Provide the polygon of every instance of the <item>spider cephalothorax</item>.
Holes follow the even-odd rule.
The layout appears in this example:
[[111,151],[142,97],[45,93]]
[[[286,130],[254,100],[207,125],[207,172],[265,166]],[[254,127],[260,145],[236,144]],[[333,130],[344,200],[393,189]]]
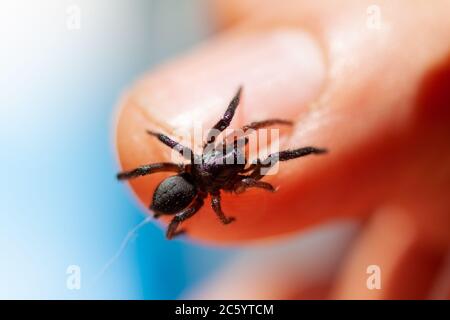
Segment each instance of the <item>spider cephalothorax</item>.
[[[210,131],[203,147],[204,152],[200,155],[195,155],[191,150],[161,133],[148,132],[170,148],[175,149],[191,161],[187,164],[178,164],[170,162],[157,163],[141,166],[132,170],[119,173],[116,177],[120,180],[134,178],[158,172],[169,171],[178,173],[176,175],[168,177],[159,184],[154,192],[150,209],[154,211],[155,219],[161,215],[174,215],[168,227],[166,237],[170,239],[183,232],[177,229],[180,223],[194,215],[204,204],[204,199],[211,194],[211,206],[223,224],[231,223],[235,218],[226,216],[221,208],[220,191],[240,193],[249,188],[259,188],[274,192],[274,187],[270,184],[260,180],[264,177],[264,173],[278,161],[285,161],[312,154],[326,153],[325,149],[310,147],[282,151],[270,154],[264,161],[258,161],[247,166],[247,161],[242,147],[248,143],[248,139],[244,136],[240,138],[235,138],[232,144],[223,143],[219,146],[215,145],[216,136],[230,125],[239,102],[241,93],[241,87],[230,103],[223,116]],[[243,133],[276,124],[291,125],[290,121],[275,119],[271,119],[263,121],[255,122],[243,127]],[[244,161],[235,161],[242,158]]]

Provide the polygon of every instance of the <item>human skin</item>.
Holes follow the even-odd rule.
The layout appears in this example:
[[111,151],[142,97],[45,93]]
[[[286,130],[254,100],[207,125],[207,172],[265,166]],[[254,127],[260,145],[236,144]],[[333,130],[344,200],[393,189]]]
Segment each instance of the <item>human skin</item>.
[[[447,18],[450,10],[448,1],[434,1],[432,5],[424,1],[377,1],[381,14],[380,28],[367,26],[367,10],[372,1],[265,1],[216,1],[215,11],[222,30],[218,34],[186,55],[180,56],[149,73],[133,85],[121,101],[116,130],[116,142],[121,168],[128,169],[144,164],[170,160],[170,150],[145,133],[147,129],[168,132],[190,128],[194,119],[208,129],[220,117],[238,85],[244,85],[242,101],[232,126],[236,128],[253,121],[272,117],[294,119],[294,127],[283,134],[283,149],[311,145],[328,148],[329,154],[322,156],[312,156],[282,163],[278,174],[264,179],[280,189],[273,194],[253,189],[242,195],[222,195],[225,214],[236,217],[236,222],[222,226],[207,202],[200,212],[183,224],[191,238],[205,243],[224,244],[242,244],[287,236],[330,221],[353,219],[365,222],[327,296],[338,298],[425,298],[448,249],[450,218],[450,22]],[[130,181],[130,186],[142,204],[148,207],[154,187],[167,175],[160,173]],[[372,261],[377,261],[386,276],[387,286],[380,291],[368,291],[365,287],[365,269]],[[404,272],[404,266],[415,265],[414,272]]]

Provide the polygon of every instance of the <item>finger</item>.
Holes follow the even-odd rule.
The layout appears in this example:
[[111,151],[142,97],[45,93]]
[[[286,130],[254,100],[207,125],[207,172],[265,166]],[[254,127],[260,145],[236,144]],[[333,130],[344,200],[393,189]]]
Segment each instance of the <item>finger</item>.
[[423,238],[419,226],[404,211],[397,208],[386,208],[371,219],[346,258],[343,266],[337,277],[333,297],[339,299],[419,299],[432,298],[432,291],[439,279],[438,274],[442,270],[445,255],[448,250],[444,247],[436,247]]
[[[215,40],[183,58],[157,70],[138,82],[123,100],[117,126],[117,146],[122,168],[128,170],[140,165],[155,162],[165,162],[171,160],[171,150],[146,134],[146,130],[171,132],[185,129],[188,133],[195,123],[201,123],[203,130],[209,130],[220,117],[240,84],[244,86],[241,102],[233,122],[233,127],[240,127],[250,122],[274,117],[291,118],[298,114],[298,108],[307,104],[321,88],[324,72],[323,58],[320,50],[311,36],[301,31],[277,32],[270,34],[227,35]],[[223,227],[207,202],[201,212],[184,223],[190,235],[198,237],[214,236],[215,240],[226,239],[254,238],[268,230],[264,216],[268,216],[271,210],[268,206],[257,208],[261,217],[247,215],[260,195],[259,191],[250,191],[238,198],[225,194],[223,198],[223,206],[226,214],[237,217],[238,221]],[[130,181],[132,187],[144,205],[148,208],[152,193],[157,183],[162,180],[165,174],[158,174]],[[292,81],[294,79],[302,79],[302,85]],[[313,144],[313,140],[307,140],[303,143]],[[257,202],[270,203],[270,199]]]
[[188,293],[186,298],[193,299],[319,299],[328,298],[336,271],[347,250],[358,231],[358,226],[353,223],[341,223],[326,226],[308,233],[297,239],[288,242],[282,241],[260,247],[246,249],[212,276],[207,277],[205,281]]
[[[186,56],[164,66],[148,75],[135,85],[123,101],[117,129],[117,145],[122,166],[127,169],[146,163],[166,160],[171,153],[144,134],[145,130],[155,126],[169,131],[191,128],[194,120],[209,128],[220,116],[239,83],[245,88],[234,126],[271,117],[295,119],[297,123],[284,147],[319,146],[331,150],[327,156],[305,158],[283,163],[278,174],[265,180],[280,188],[277,193],[268,195],[256,190],[240,196],[224,196],[223,208],[226,214],[238,217],[237,221],[225,227],[220,224],[209,206],[185,223],[191,236],[218,242],[260,238],[293,232],[332,218],[360,215],[370,211],[387,197],[413,195],[418,192],[436,195],[433,200],[443,208],[449,205],[443,191],[448,183],[450,157],[443,133],[448,133],[448,126],[436,126],[442,129],[418,130],[418,105],[416,95],[428,70],[439,63],[448,50],[448,43],[442,40],[449,29],[437,28],[436,17],[429,14],[419,15],[411,8],[385,2],[381,5],[387,24],[377,31],[367,28],[364,20],[367,4],[357,2],[341,6],[300,6],[289,2],[268,15],[258,17],[219,37]],[[132,187],[142,202],[148,204],[155,185],[163,176],[150,176],[132,182]],[[442,167],[439,175],[430,175],[426,167]],[[433,37],[420,26],[427,24],[433,28]],[[439,106],[433,106],[425,111],[435,113]],[[448,123],[448,118],[439,117],[441,125]],[[410,52],[418,52],[414,60],[409,58]],[[442,214],[434,221],[441,221],[447,216]],[[413,147],[410,142],[413,137],[417,142]],[[424,7],[421,12],[429,12],[430,8]],[[410,184],[411,179],[422,183]]]
[[450,250],[448,250],[445,258],[443,262],[439,271],[438,272],[429,296],[430,299],[446,300],[450,300]]
[[232,26],[238,24],[250,16],[255,14],[263,8],[269,6],[270,2],[263,0],[246,0],[242,1],[236,0],[214,0],[209,3],[211,12],[213,16],[215,25],[219,30],[227,28]]

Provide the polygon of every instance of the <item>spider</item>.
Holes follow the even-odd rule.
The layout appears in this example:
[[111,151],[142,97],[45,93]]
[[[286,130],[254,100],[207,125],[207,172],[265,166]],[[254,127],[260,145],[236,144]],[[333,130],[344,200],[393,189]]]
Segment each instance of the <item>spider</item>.
[[[191,161],[187,164],[178,164],[171,162],[155,163],[141,166],[129,171],[119,172],[116,177],[120,180],[125,180],[159,172],[175,172],[176,174],[165,179],[158,185],[154,191],[150,208],[154,213],[155,218],[165,215],[174,215],[168,226],[166,234],[167,239],[171,239],[176,236],[182,234],[185,230],[177,230],[180,224],[197,213],[204,204],[205,198],[210,194],[212,208],[222,223],[226,225],[234,221],[234,217],[225,215],[221,207],[221,190],[238,194],[243,192],[249,188],[259,188],[275,193],[275,188],[267,182],[259,181],[265,176],[261,169],[265,167],[266,171],[278,161],[285,161],[312,154],[321,154],[327,152],[325,149],[308,146],[292,150],[286,150],[270,154],[264,161],[258,160],[248,166],[242,146],[248,143],[248,137],[235,138],[232,145],[224,142],[219,147],[215,145],[216,136],[230,125],[236,110],[239,104],[242,88],[240,87],[228,106],[222,118],[210,129],[203,147],[202,155],[196,155],[188,148],[159,132],[146,131],[167,146],[177,151],[186,158]],[[270,119],[253,123],[242,127],[244,134],[251,130],[255,130],[274,125],[293,125],[290,121],[278,119]],[[244,161],[235,161],[242,158]]]

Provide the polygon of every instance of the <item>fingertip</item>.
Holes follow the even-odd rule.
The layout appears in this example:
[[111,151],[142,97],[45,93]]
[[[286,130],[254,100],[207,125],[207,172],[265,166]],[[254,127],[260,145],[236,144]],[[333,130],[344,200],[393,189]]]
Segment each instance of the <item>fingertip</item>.
[[[240,102],[232,127],[237,127],[247,122],[268,118],[281,117],[294,118],[320,90],[324,76],[323,55],[312,36],[300,30],[287,29],[253,34],[227,34],[216,39],[187,55],[160,67],[137,82],[122,101],[116,133],[116,140],[119,159],[122,168],[127,171],[140,165],[171,159],[171,151],[152,137],[159,130],[169,134],[179,130],[190,131],[195,123],[202,125],[203,129],[210,128],[224,112],[231,96]],[[244,196],[224,195],[225,208],[229,214],[238,216],[236,222],[226,226],[221,225],[207,201],[202,211],[185,223],[190,235],[198,239],[220,242],[248,240],[283,233],[285,222],[274,229],[271,225],[275,218],[268,213],[279,208],[272,208],[270,196],[284,197],[276,193],[263,193],[255,189]],[[140,201],[147,207],[157,183],[168,174],[160,173],[131,180],[130,185]],[[296,84],[296,79],[302,79],[302,87]],[[226,203],[236,203],[231,207]],[[288,210],[288,206],[283,206],[284,210]],[[169,217],[162,217],[166,222]]]

